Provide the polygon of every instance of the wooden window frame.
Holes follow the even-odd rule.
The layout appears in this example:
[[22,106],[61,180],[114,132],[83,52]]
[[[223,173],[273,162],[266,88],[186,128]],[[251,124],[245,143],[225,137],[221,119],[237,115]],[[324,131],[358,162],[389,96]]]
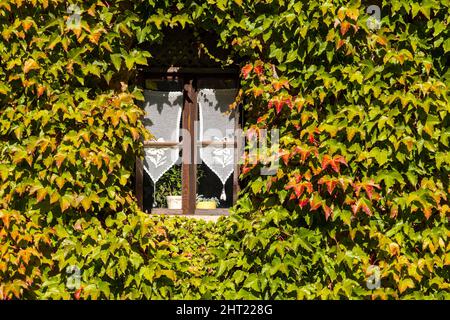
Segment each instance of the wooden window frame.
[[[179,145],[183,149],[182,158],[182,209],[152,208],[150,213],[157,214],[188,215],[192,214],[199,215],[228,215],[228,208],[208,209],[196,209],[196,198],[197,184],[196,186],[197,164],[196,157],[198,153],[198,148],[218,143],[211,141],[198,141],[194,133],[195,122],[198,117],[197,91],[196,84],[199,79],[204,78],[231,79],[235,81],[237,90],[239,81],[239,73],[237,68],[178,68],[172,67],[168,69],[160,68],[154,68],[141,72],[139,76],[141,83],[148,78],[164,77],[169,80],[176,78],[182,81],[183,95],[182,128],[190,133],[190,139],[183,139],[182,143],[176,142],[166,142],[144,141],[144,147],[167,147]],[[235,137],[234,142],[224,143],[228,145],[231,143],[235,146],[235,168],[233,174],[233,204],[235,204],[240,190],[239,181],[240,170],[239,159],[242,150],[241,139]],[[144,185],[143,180],[144,175],[143,162],[139,157],[136,158],[135,175],[135,192],[138,205],[142,211],[144,196],[143,189]],[[235,131],[241,129],[241,122],[239,108],[238,106],[235,111]],[[184,151],[189,149],[189,153]]]

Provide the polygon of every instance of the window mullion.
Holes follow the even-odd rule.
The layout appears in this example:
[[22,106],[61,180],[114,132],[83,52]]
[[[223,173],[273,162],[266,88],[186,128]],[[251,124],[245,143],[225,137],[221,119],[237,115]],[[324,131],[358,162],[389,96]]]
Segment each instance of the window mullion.
[[194,79],[189,79],[184,85],[184,105],[183,110],[182,129],[189,134],[184,134],[182,145],[183,145],[182,168],[182,208],[183,214],[194,214],[196,206],[196,170],[195,157],[196,153],[195,146],[196,138],[194,134],[195,122],[197,118],[197,93],[194,87]]

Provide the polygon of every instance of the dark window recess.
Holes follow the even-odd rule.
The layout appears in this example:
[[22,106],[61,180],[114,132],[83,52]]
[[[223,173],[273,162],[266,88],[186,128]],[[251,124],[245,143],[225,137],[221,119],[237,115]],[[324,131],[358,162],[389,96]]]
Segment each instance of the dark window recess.
[[[191,139],[173,141],[172,144],[180,143],[180,159],[169,171],[169,176],[177,178],[182,188],[182,209],[174,210],[167,209],[167,202],[161,197],[165,190],[160,191],[159,184],[167,178],[165,173],[156,184],[156,208],[153,182],[143,168],[143,162],[138,158],[136,162],[136,194],[139,206],[146,211],[155,213],[192,214],[226,214],[228,209],[236,202],[239,189],[238,179],[239,169],[236,156],[233,163],[235,172],[227,179],[225,186],[226,200],[221,200],[217,208],[208,210],[196,209],[196,195],[201,195],[206,198],[214,197],[219,199],[223,189],[222,183],[216,174],[205,164],[188,164],[182,163],[181,158],[190,156],[192,161],[195,154],[184,151],[196,149],[198,160],[200,147],[194,143],[200,139],[194,136],[194,121],[199,121],[198,92],[202,89],[238,89],[239,69],[235,66],[223,67],[218,61],[225,61],[230,52],[217,47],[216,35],[206,30],[181,29],[167,29],[164,33],[164,39],[162,43],[149,45],[143,43],[142,48],[148,50],[152,54],[151,65],[147,69],[139,70],[137,77],[138,82],[144,89],[156,91],[176,91],[183,92],[183,103],[180,127],[191,132]],[[235,124],[235,129],[240,128],[242,119],[241,111],[239,107],[234,110],[236,119]],[[143,142],[146,147],[155,147],[156,142]],[[240,146],[235,136],[236,148],[235,153],[240,154]],[[144,124],[150,124],[152,120],[151,115],[144,119]],[[211,59],[212,55],[218,59]],[[157,147],[162,147],[160,142]]]

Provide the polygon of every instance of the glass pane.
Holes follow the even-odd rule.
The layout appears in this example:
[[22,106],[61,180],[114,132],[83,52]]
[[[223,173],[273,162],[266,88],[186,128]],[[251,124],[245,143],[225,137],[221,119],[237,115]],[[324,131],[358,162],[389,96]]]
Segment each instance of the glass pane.
[[[197,166],[197,173],[200,173],[200,177],[197,184],[197,207],[204,209],[215,209],[209,206],[215,201],[217,208],[230,208],[233,204],[233,180],[232,176],[227,180],[225,186],[225,190],[226,200],[221,200],[220,198],[222,193],[223,187],[222,183],[215,173],[207,166],[205,164],[201,164]],[[199,203],[205,201],[210,202],[201,204]]]
[[[182,187],[181,170],[181,164],[177,164],[172,167],[160,177],[155,187],[147,174],[145,174],[144,187],[144,209],[150,212],[152,208],[168,208],[169,202],[172,207],[178,205],[180,206],[172,209],[181,209],[181,194]],[[177,201],[178,198],[180,201]]]

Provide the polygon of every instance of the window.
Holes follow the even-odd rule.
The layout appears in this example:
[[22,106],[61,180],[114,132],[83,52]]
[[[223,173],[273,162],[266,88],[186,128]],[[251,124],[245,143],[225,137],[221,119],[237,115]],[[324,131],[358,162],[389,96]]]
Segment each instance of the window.
[[[136,194],[140,207],[153,213],[192,214],[227,214],[230,206],[236,201],[239,188],[238,180],[239,172],[238,160],[241,152],[240,139],[236,139],[239,133],[241,116],[239,106],[230,111],[229,106],[234,100],[238,87],[238,71],[234,68],[172,68],[147,70],[141,75],[143,80],[146,100],[144,106],[147,113],[143,123],[154,136],[153,140],[144,142],[145,152],[145,161],[138,160],[136,166]],[[168,199],[165,204],[161,197],[161,193],[173,191],[174,187],[179,187],[181,194],[181,208],[169,209],[173,198]],[[215,209],[197,209],[197,195],[209,198],[213,197],[219,199],[219,207]],[[173,185],[168,187],[161,184],[166,182]]]

